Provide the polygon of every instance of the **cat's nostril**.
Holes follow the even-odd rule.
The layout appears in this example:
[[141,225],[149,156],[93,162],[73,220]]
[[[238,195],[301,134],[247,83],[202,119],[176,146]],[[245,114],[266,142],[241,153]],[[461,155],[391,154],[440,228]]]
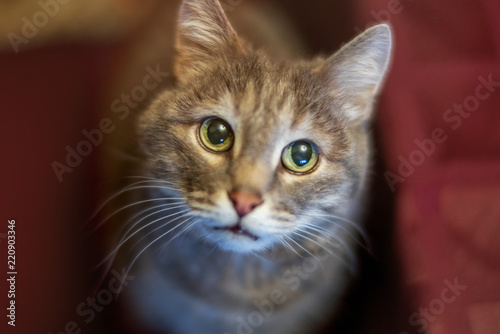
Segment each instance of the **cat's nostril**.
[[252,193],[241,191],[231,191],[228,195],[232,203],[235,210],[240,217],[243,217],[251,212],[263,202],[261,196]]

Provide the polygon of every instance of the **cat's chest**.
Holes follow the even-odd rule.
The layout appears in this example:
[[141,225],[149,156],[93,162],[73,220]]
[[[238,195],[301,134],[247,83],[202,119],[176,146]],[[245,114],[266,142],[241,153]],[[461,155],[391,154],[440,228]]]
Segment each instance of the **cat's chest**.
[[[152,251],[146,254],[136,268],[135,277],[131,287],[127,287],[125,291],[132,307],[139,317],[158,328],[165,329],[174,333],[196,333],[202,328],[211,333],[226,333],[228,328],[236,328],[240,325],[238,321],[258,312],[272,314],[261,327],[263,333],[303,333],[310,329],[283,325],[291,318],[300,322],[315,319],[319,325],[334,312],[348,277],[342,263],[328,253],[314,253],[315,259],[285,251],[279,254],[268,254],[266,258],[256,255],[238,255],[233,253],[219,252],[199,240],[187,237],[173,241],[169,252],[160,252]],[[188,319],[198,319],[194,326]]]
[[166,285],[170,288],[197,299],[199,298],[209,303],[223,307],[232,307],[236,305],[251,304],[259,300],[275,299],[277,306],[292,303],[306,293],[320,289],[324,286],[330,284],[338,269],[338,261],[326,254],[314,258],[299,256],[285,251],[268,258],[255,255],[242,255],[227,253],[214,252],[207,254],[207,245],[201,244],[184,239],[182,243],[182,249],[177,248],[178,252],[167,254],[155,259],[155,266]]

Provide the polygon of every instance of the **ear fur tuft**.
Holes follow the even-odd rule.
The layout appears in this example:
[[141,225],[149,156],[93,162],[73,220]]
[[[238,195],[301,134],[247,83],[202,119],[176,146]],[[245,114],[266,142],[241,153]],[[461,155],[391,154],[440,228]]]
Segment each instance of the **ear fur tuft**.
[[206,61],[215,56],[225,56],[244,52],[242,45],[236,33],[229,22],[218,0],[184,0],[181,5],[179,14],[176,46],[177,54],[175,69],[178,78],[182,78],[188,72],[197,66],[196,62],[201,62]]
[[379,91],[382,84],[390,62],[392,41],[390,25],[385,24],[381,24],[370,28],[355,38],[344,46],[336,53],[325,61],[317,71],[323,79],[326,79],[326,85],[334,92],[341,95],[344,100],[348,101],[347,105],[350,107],[347,117],[352,120],[363,120],[369,117],[371,113],[373,99]]

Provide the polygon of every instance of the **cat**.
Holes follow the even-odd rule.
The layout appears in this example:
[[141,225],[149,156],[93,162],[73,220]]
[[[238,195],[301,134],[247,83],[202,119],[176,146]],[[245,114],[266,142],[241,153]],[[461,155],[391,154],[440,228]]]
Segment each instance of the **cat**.
[[392,38],[389,26],[382,24],[370,28],[329,57],[304,60],[274,58],[240,38],[227,18],[218,0],[183,0],[179,11],[174,65],[175,85],[160,94],[139,118],[137,127],[138,139],[143,155],[135,183],[122,191],[143,190],[133,204],[147,204],[148,208],[131,215],[128,228],[112,255],[124,247],[136,252],[125,261],[134,279],[122,290],[125,318],[137,325],[141,333],[308,333],[319,333],[333,319],[349,283],[350,272],[355,266],[355,254],[362,235],[361,217],[370,159],[369,127],[374,100],[381,88],[390,60]]

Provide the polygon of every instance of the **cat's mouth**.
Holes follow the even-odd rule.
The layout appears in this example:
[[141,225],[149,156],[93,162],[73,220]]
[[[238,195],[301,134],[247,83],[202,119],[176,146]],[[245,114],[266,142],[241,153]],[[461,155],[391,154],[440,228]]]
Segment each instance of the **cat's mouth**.
[[227,231],[239,236],[244,236],[249,238],[253,240],[253,241],[257,241],[259,238],[251,233],[246,229],[239,224],[229,227],[214,227],[214,229],[220,231],[220,230],[225,231]]

